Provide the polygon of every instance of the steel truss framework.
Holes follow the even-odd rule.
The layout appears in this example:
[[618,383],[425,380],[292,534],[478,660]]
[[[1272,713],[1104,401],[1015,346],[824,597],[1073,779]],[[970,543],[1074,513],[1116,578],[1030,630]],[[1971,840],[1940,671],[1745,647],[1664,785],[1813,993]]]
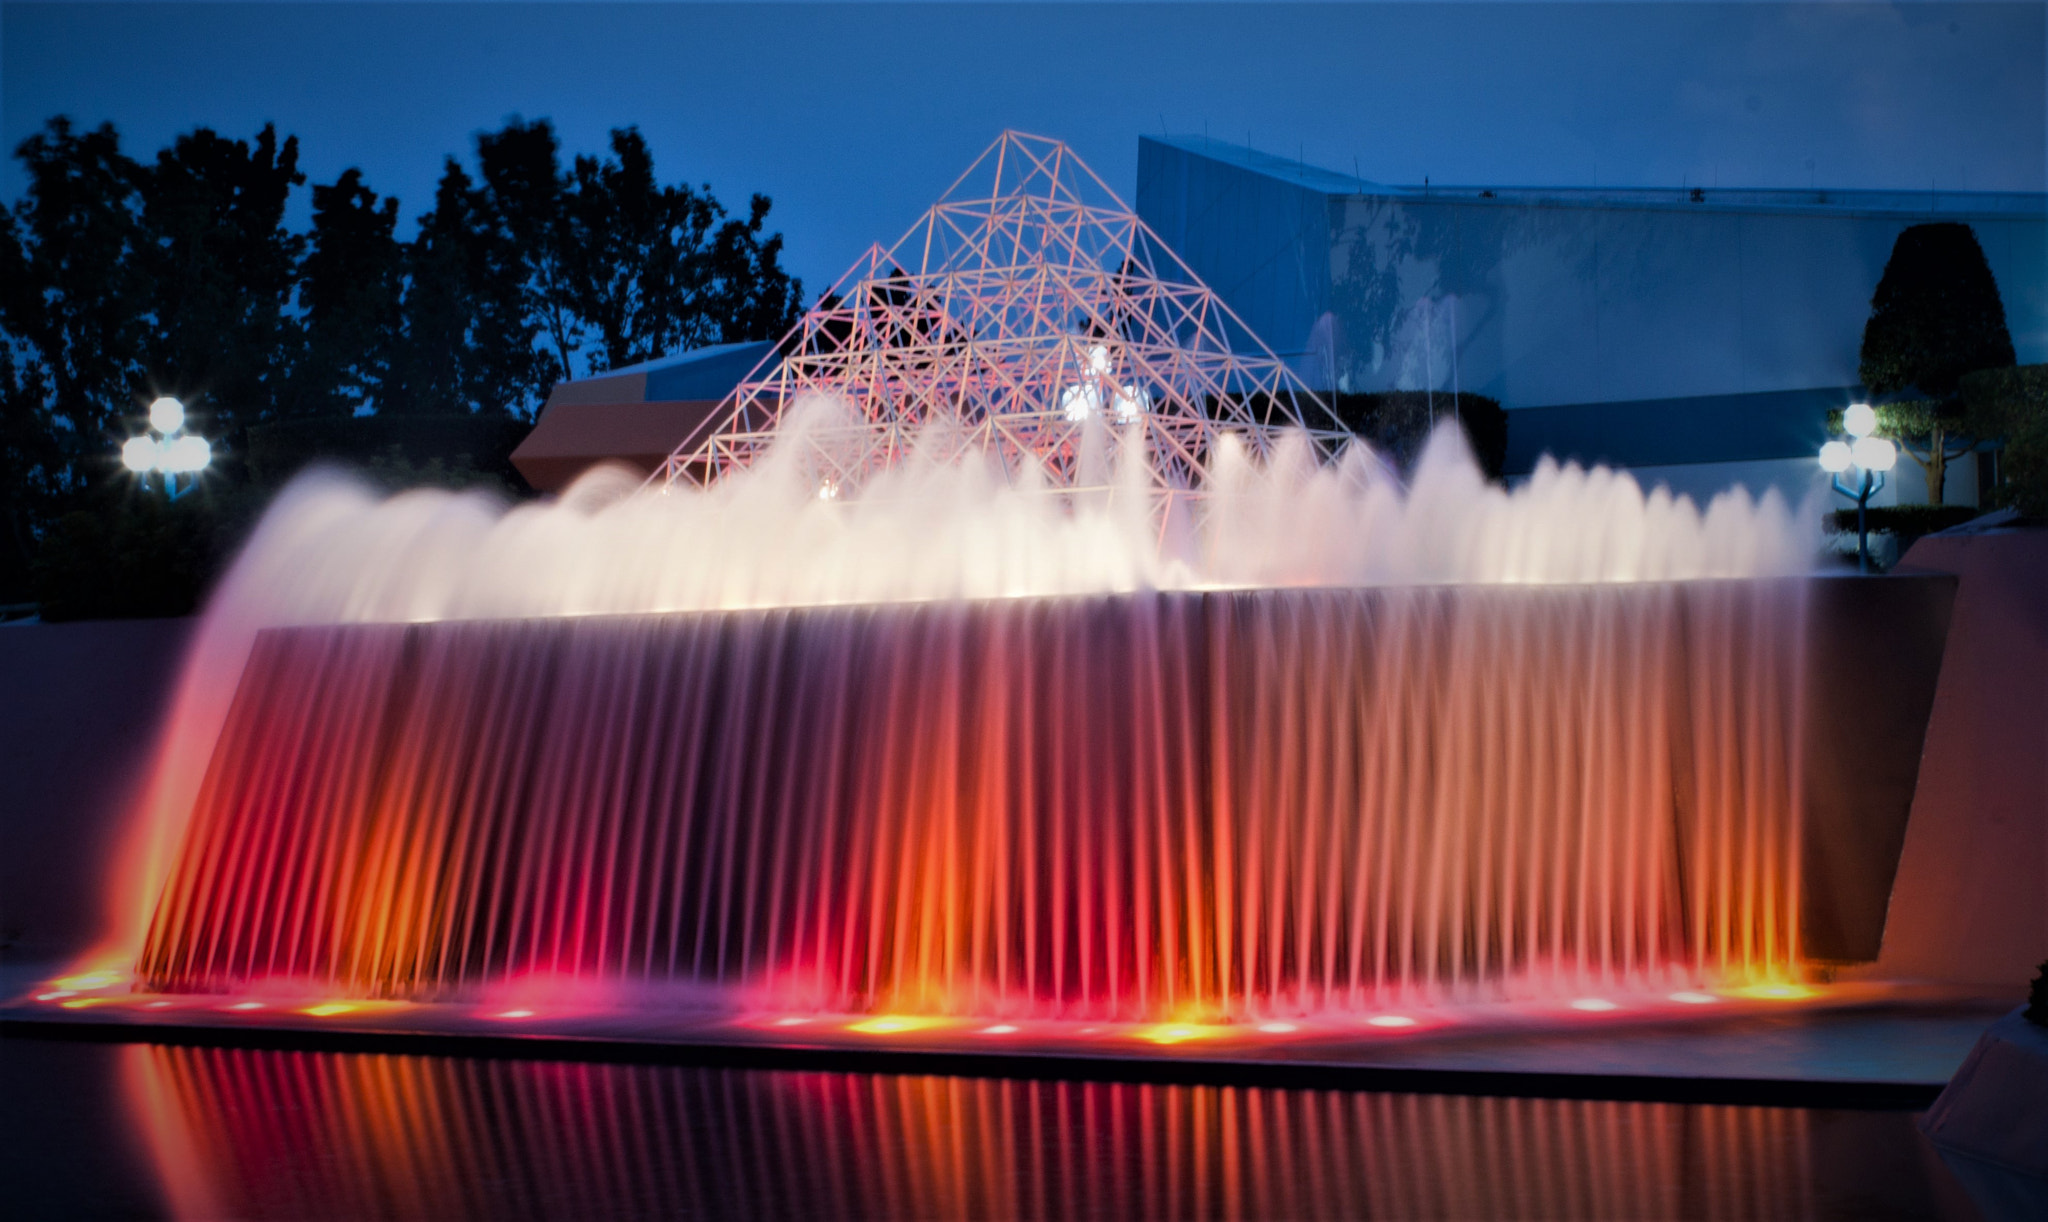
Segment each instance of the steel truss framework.
[[709,432],[684,441],[649,481],[707,483],[756,463],[775,441],[785,411],[814,394],[839,400],[852,414],[802,431],[803,462],[824,496],[855,495],[870,476],[901,461],[917,447],[944,461],[974,449],[993,454],[1012,481],[1035,466],[1031,482],[1055,494],[1107,490],[1116,462],[1132,445],[1144,446],[1155,513],[1203,495],[1209,459],[1226,431],[1262,460],[1286,429],[1304,430],[1327,455],[1349,438],[1319,400],[1067,146],[1056,140],[1005,131],[894,247],[872,247],[710,417]]

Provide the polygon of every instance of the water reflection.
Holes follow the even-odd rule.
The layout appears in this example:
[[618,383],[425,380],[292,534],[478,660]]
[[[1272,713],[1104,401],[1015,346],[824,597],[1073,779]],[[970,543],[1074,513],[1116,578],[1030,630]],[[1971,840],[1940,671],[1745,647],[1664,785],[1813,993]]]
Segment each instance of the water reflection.
[[174,1213],[184,1218],[869,1217],[1183,1218],[1806,1217],[1832,1212],[1813,1184],[1817,1134],[1829,1114],[1788,1109],[966,1079],[132,1046],[124,1050],[126,1089]]

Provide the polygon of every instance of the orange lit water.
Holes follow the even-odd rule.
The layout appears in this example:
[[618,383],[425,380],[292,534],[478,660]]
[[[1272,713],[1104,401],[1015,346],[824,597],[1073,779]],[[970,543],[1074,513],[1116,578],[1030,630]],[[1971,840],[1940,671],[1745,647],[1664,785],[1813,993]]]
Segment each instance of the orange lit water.
[[528,990],[597,1004],[1192,1022],[1372,1011],[1383,1006],[1792,980],[1798,968],[1797,734],[1803,595],[1797,580],[1545,587],[1445,587],[1109,596],[653,616],[300,627],[259,635],[150,926],[139,977],[150,990],[230,992],[286,986],[321,996],[458,1000]]

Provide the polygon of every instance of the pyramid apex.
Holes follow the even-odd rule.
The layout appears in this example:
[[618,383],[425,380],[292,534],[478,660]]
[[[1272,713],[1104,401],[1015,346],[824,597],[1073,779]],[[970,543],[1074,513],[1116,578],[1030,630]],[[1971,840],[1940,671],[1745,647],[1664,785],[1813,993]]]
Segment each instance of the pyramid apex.
[[1101,482],[1103,451],[1140,446],[1160,505],[1203,494],[1207,461],[1227,431],[1256,454],[1269,453],[1281,429],[1307,429],[1333,449],[1343,436],[1325,406],[1063,141],[1006,129],[895,246],[871,248],[779,345],[780,361],[735,389],[712,436],[680,446],[654,479],[708,483],[756,461],[774,442],[784,409],[810,397],[829,396],[850,410],[845,434],[810,457],[837,495],[907,456],[915,436],[938,424],[961,445],[988,450],[1011,475],[1042,472],[1054,492],[1074,492]]

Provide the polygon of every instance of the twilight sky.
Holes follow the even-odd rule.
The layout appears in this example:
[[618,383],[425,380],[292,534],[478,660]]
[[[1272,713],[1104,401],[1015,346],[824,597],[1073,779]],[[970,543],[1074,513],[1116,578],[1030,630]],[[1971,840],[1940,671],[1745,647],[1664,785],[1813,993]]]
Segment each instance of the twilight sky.
[[[0,3],[0,135],[9,151],[55,113],[117,125],[131,154],[144,157],[194,125],[246,138],[268,120],[301,139],[302,166],[317,183],[359,164],[374,188],[400,197],[407,226],[428,206],[442,159],[513,115],[553,118],[570,153],[601,151],[609,127],[637,123],[649,137],[661,178],[706,182],[731,206],[758,190],[772,195],[792,266],[813,294],[839,275],[870,240],[892,241],[1003,126],[1065,138],[1128,199],[1140,132],[1208,133],[1383,182],[1672,185],[1886,187],[2044,191],[2048,174],[2048,4],[1705,3],[1244,5],[257,3],[13,3]],[[24,180],[11,158],[0,171],[0,199],[17,199]]]

